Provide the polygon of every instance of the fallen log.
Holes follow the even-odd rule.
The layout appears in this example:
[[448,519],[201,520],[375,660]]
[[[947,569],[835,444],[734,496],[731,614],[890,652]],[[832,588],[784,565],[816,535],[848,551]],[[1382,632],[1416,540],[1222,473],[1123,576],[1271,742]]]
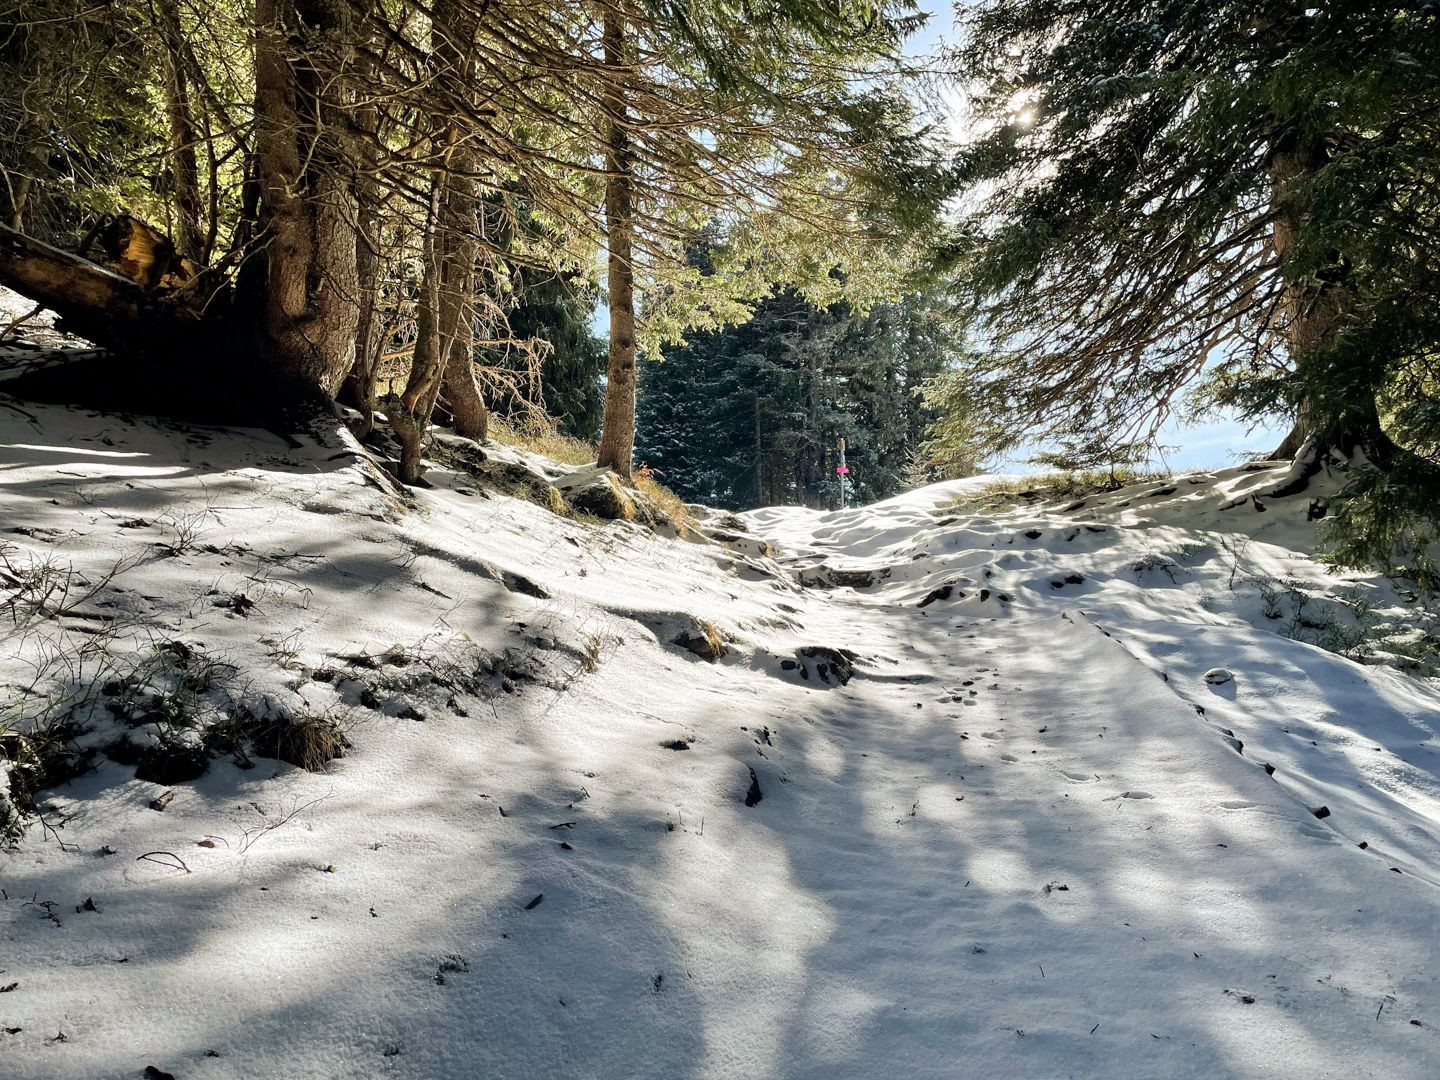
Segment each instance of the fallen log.
[[110,268],[0,225],[0,283],[57,313],[66,329],[115,352],[153,356],[182,347],[193,347],[227,305],[208,302],[186,289],[150,288]]

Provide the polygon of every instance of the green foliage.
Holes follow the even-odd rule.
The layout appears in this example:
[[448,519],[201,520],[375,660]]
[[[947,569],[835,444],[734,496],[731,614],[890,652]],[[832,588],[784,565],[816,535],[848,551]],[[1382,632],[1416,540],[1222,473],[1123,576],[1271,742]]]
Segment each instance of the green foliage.
[[[964,12],[964,42],[955,64],[968,80],[975,114],[959,170],[977,193],[965,224],[963,279],[992,348],[970,391],[1004,418],[995,426],[1010,447],[1039,435],[1059,441],[1076,460],[1128,456],[1149,441],[1199,378],[1193,412],[1223,405],[1249,418],[1298,415],[1322,445],[1361,450],[1383,468],[1421,454],[1378,487],[1362,479],[1354,507],[1336,516],[1337,556],[1357,558],[1432,535],[1440,493],[1434,450],[1440,440],[1433,400],[1440,341],[1440,191],[1433,180],[1440,170],[1440,9],[1429,3],[1242,3],[1237,0],[1126,0],[1099,6],[1060,0],[989,0]],[[1411,521],[1385,522],[1381,505]],[[1341,529],[1372,530],[1341,540]]]
[[1440,590],[1440,508],[1440,490],[1435,483],[1433,469],[1421,459],[1411,458],[1386,471],[1364,463],[1352,469],[1353,477],[1340,494],[1330,501],[1327,516],[1321,523],[1321,532],[1330,545],[1325,557],[1337,565],[1377,567],[1392,575],[1413,578],[1426,592]]
[[153,107],[153,85],[136,57],[145,51],[143,10],[131,2],[97,5],[74,0],[15,0],[0,17],[0,205],[6,224],[18,223],[38,237],[74,243],[94,215],[151,205],[153,179],[141,163],[162,138],[162,120]]
[[758,303],[752,318],[740,326],[694,335],[688,343],[665,350],[665,359],[642,369],[637,457],[685,499],[731,508],[796,502],[814,506],[838,506],[836,439],[846,438],[855,500],[863,502],[886,497],[905,487],[909,468],[932,414],[917,397],[920,385],[948,362],[961,345],[961,332],[932,296],[918,293],[860,314],[843,303],[820,309],[791,288]]

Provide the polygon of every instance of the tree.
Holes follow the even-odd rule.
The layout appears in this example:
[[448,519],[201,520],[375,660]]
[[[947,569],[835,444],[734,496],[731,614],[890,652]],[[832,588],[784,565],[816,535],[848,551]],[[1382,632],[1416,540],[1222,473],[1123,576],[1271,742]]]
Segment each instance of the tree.
[[[594,286],[599,252],[607,252],[612,344],[600,457],[624,475],[630,471],[636,355],[685,332],[743,319],[775,281],[799,281],[816,304],[899,294],[918,206],[934,211],[933,147],[914,126],[896,55],[910,1],[712,0],[682,8],[646,0],[560,0],[548,5],[494,5],[481,0],[217,0],[202,13],[177,0],[24,0],[3,18],[0,112],[13,123],[0,132],[3,206],[16,233],[0,235],[0,279],[53,303],[131,361],[163,355],[172,375],[198,354],[211,360],[194,393],[230,401],[233,390],[270,419],[298,397],[322,404],[343,391],[368,434],[380,392],[404,389],[384,410],[403,447],[400,475],[418,479],[425,436],[437,402],[465,433],[483,438],[490,402],[537,402],[541,395],[515,365],[560,379],[575,423],[594,405],[593,351],[573,299]],[[167,253],[166,274],[136,274],[86,245],[98,215],[125,213],[126,228]],[[684,263],[685,244],[711,218],[729,235],[715,274],[701,275]],[[540,299],[568,328],[526,339],[525,290],[563,281],[567,295]]]
[[264,234],[262,298],[261,347],[269,369],[300,394],[333,397],[353,365],[359,324],[358,291],[354,222],[358,208],[347,161],[349,149],[340,135],[347,129],[343,110],[352,98],[349,66],[354,16],[347,4],[318,0],[256,0],[255,71],[255,160],[260,192],[260,232]]
[[1011,445],[1038,432],[1109,454],[1149,441],[1186,388],[1207,372],[1210,403],[1240,404],[1248,415],[1288,413],[1297,423],[1287,454],[1306,443],[1305,468],[1314,471],[1326,450],[1359,451],[1377,468],[1405,465],[1415,480],[1424,470],[1396,443],[1384,402],[1413,367],[1435,365],[1434,320],[1400,290],[1434,287],[1440,208],[1433,179],[1440,168],[1436,102],[1440,97],[1440,12],[1432,4],[1124,0],[1098,7],[1061,0],[992,0],[964,13],[965,44],[954,57],[973,94],[976,124],[959,164],[978,195],[968,222],[968,266],[962,285],[973,292],[994,348],[987,363],[973,368],[973,397],[988,400]]
[[[678,340],[685,330],[744,318],[746,302],[765,295],[775,279],[830,287],[836,247],[863,240],[879,246],[901,232],[875,196],[918,195],[912,182],[924,165],[885,172],[902,146],[919,160],[933,149],[914,129],[913,110],[894,82],[903,69],[897,52],[904,36],[920,22],[907,0],[885,4],[775,0],[761,7],[714,0],[682,13],[669,6],[606,4],[601,9],[601,65],[596,70],[602,152],[610,343],[599,463],[629,477],[635,433],[636,361],[643,346]],[[740,242],[720,272],[702,277],[687,264],[686,249],[698,230],[718,218]]]
[[787,502],[822,507],[838,504],[836,439],[848,441],[854,494],[861,502],[884,498],[907,487],[910,469],[932,414],[919,399],[919,386],[945,366],[963,344],[962,330],[933,293],[914,293],[861,315],[842,302],[820,309],[791,287],[758,303],[753,317],[743,324],[694,335],[687,343],[665,349],[665,359],[642,369],[637,457],[687,500],[739,509]]

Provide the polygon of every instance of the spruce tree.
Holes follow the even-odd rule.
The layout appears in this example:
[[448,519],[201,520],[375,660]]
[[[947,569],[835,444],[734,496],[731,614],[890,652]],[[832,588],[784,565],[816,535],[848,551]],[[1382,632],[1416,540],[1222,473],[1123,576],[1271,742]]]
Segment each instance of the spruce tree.
[[819,508],[838,506],[836,439],[847,440],[853,493],[858,501],[874,501],[904,489],[931,414],[917,394],[920,386],[945,366],[961,348],[962,332],[933,296],[920,292],[860,314],[841,302],[822,309],[790,287],[758,303],[753,316],[743,324],[693,335],[686,344],[666,348],[663,361],[642,368],[637,460],[657,471],[663,481],[687,499],[735,509],[794,502]]
[[[1435,442],[1435,410],[1419,407],[1436,364],[1440,234],[1440,6],[1426,2],[1308,4],[1294,0],[1119,0],[1101,5],[1065,0],[991,0],[961,14],[965,39],[954,60],[972,92],[974,133],[959,162],[974,193],[964,286],[975,294],[993,346],[990,361],[973,369],[970,398],[986,406],[997,439],[1012,446],[1028,435],[1058,436],[1094,456],[1123,454],[1148,441],[1187,388],[1205,373],[1208,402],[1241,406],[1248,416],[1287,415],[1297,427],[1281,451],[1304,452],[1305,472],[1317,469],[1326,449],[1364,456],[1350,492],[1440,490],[1433,462],[1417,453]],[[1352,557],[1364,555],[1364,526],[1355,518],[1349,530]],[[1413,497],[1393,503],[1426,535]]]

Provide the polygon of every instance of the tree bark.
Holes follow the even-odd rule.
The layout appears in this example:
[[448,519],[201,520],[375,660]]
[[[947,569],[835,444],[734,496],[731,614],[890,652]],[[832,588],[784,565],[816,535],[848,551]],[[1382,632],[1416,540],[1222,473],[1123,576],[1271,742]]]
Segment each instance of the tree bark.
[[603,53],[609,81],[602,101],[608,118],[605,207],[608,256],[607,269],[610,321],[607,384],[598,463],[627,480],[631,478],[636,416],[636,346],[633,255],[635,231],[633,161],[627,128],[625,100],[621,82],[625,63],[625,20],[616,9],[606,7],[602,32]]
[[266,238],[261,343],[263,356],[276,377],[303,392],[333,398],[353,362],[359,321],[358,284],[353,226],[358,209],[344,159],[342,103],[322,95],[345,95],[345,60],[346,4],[314,0],[255,0],[257,30],[255,42],[256,161],[261,190],[260,222]]
[[1349,297],[1348,272],[1340,252],[1333,253],[1333,265],[1323,273],[1299,273],[1295,267],[1299,238],[1307,226],[1310,210],[1306,187],[1329,161],[1324,139],[1291,137],[1276,148],[1270,160],[1272,223],[1271,246],[1285,280],[1281,311],[1289,352],[1302,388],[1294,426],[1272,456],[1278,458],[1296,458],[1305,450],[1310,475],[1319,470],[1325,451],[1336,448],[1347,455],[1362,451],[1376,466],[1385,467],[1396,448],[1383,430],[1374,397],[1351,408],[1340,425],[1317,415],[1308,381],[1314,360],[1333,348],[1344,321]]
[[[381,339],[379,295],[383,265],[379,255],[382,225],[380,216],[379,161],[379,111],[377,103],[369,95],[355,110],[355,131],[352,157],[356,165],[354,187],[359,208],[355,235],[359,314],[352,390],[354,404],[362,415],[359,435],[367,435],[373,430],[380,356],[384,343]],[[373,77],[373,63],[363,51],[357,65],[357,82],[364,94]]]
[[176,0],[155,0],[154,8],[165,49],[165,101],[171,141],[171,166],[175,207],[175,243],[180,254],[193,260],[204,260],[206,245],[200,229],[201,201],[196,146],[199,140],[193,119],[191,98],[185,67],[183,34]]
[[[401,401],[407,413],[402,441],[408,452],[402,456],[401,481],[414,484],[419,478],[419,458],[406,441],[424,432],[443,383],[450,389],[452,406],[463,434],[483,436],[488,429],[488,418],[472,368],[475,267],[479,251],[474,136],[451,119],[435,142],[440,155],[432,174],[426,257],[417,316],[417,339],[411,369]],[[437,71],[450,74],[452,86],[469,87],[474,79],[474,53],[477,24],[473,11],[460,0],[436,0],[432,12],[432,63]],[[446,112],[443,100],[435,108],[436,119]]]
[[444,391],[450,406],[456,430],[459,434],[478,440],[488,438],[489,412],[476,376],[473,354],[473,331],[467,320],[460,329],[451,345],[444,376]]

